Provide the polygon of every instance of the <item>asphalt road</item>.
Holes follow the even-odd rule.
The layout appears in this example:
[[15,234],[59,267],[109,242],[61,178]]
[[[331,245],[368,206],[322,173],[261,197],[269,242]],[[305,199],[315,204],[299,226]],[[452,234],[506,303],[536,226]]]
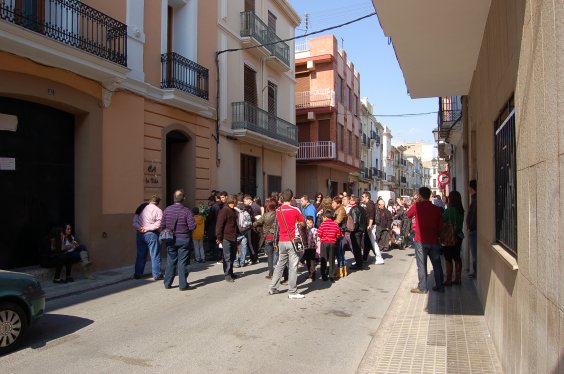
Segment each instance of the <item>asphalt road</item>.
[[307,296],[303,300],[288,300],[285,286],[281,286],[282,294],[267,295],[269,281],[264,278],[266,267],[264,262],[237,270],[241,278],[231,284],[224,281],[220,266],[210,263],[193,265],[188,281],[195,289],[181,293],[177,288],[165,290],[162,283],[145,280],[128,280],[108,287],[50,301],[47,306],[47,314],[29,332],[20,350],[0,358],[0,373],[212,373],[219,372],[246,373],[351,373],[355,372],[399,285],[414,258],[412,249],[391,251],[384,266],[371,265],[369,270],[355,272],[333,284],[319,280],[313,283],[301,275],[299,290]]

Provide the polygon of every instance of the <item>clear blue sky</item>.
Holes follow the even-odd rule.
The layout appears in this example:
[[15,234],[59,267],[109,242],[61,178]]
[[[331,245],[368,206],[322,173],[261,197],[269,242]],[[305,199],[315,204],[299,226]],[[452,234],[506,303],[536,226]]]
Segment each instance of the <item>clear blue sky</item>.
[[[353,24],[332,30],[319,35],[334,34],[346,52],[348,57],[354,64],[361,77],[361,97],[366,97],[374,106],[374,114],[397,114],[434,112],[438,110],[438,98],[420,99],[410,99],[404,79],[392,45],[388,45],[388,39],[384,35],[376,15]],[[303,20],[296,32],[296,36],[305,33],[305,13],[309,13],[309,32],[344,23],[374,12],[374,8],[371,0],[288,0]],[[422,116],[406,117],[391,117],[377,116],[378,120],[392,130],[394,144],[419,141],[429,144],[434,143],[432,131],[437,125],[437,113]]]

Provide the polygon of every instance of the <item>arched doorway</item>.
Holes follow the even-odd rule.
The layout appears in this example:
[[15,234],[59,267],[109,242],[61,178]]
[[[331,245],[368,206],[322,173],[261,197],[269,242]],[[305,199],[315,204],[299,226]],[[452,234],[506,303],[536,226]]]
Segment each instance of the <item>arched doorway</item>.
[[51,227],[74,222],[74,151],[75,119],[73,115],[50,107],[22,100],[0,97],[0,113],[17,117],[17,131],[0,130],[0,194],[4,213],[0,219],[0,226],[2,230],[0,237],[0,268],[10,269],[39,263],[39,247],[43,238],[47,235]]
[[166,202],[167,206],[173,203],[173,195],[175,190],[180,189],[184,189],[187,199],[186,204],[193,208],[195,201],[195,151],[194,142],[191,137],[187,135],[183,132],[178,130],[174,130],[167,133],[166,138]]

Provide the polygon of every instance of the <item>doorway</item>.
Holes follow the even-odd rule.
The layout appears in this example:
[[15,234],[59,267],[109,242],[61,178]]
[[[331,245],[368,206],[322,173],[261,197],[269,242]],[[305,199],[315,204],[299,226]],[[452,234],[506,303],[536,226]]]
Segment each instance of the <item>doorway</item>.
[[6,213],[0,219],[3,235],[0,235],[0,268],[8,269],[39,264],[39,247],[52,227],[58,226],[68,223],[74,225],[74,147],[75,120],[73,115],[50,107],[26,101],[0,97],[0,113],[17,117],[17,131],[0,131],[0,194],[3,198],[3,208]]
[[255,197],[257,192],[257,158],[252,156],[241,154],[241,192],[250,196]]
[[185,190],[186,202],[191,208],[195,201],[195,169],[194,165],[195,155],[194,143],[191,138],[182,132],[177,130],[172,130],[166,136],[166,197],[165,201],[167,206],[173,204],[174,191],[181,189]]

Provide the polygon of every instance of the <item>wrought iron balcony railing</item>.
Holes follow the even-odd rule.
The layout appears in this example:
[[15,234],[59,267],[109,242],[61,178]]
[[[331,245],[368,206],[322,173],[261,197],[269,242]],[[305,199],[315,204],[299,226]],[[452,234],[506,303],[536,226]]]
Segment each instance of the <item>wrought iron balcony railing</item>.
[[188,59],[181,55],[174,52],[170,52],[161,55],[162,71],[162,75],[161,88],[172,88],[184,91],[198,97],[208,100],[209,86],[209,73],[208,69]]
[[449,96],[445,97],[439,97],[439,104],[438,123],[439,127],[445,122],[454,122],[458,120],[462,115],[462,105],[460,100],[460,96]]
[[275,116],[264,110],[263,110],[248,102],[232,102],[232,129],[236,130],[240,129],[249,130],[281,141],[292,145],[297,146],[297,127],[293,124]]
[[69,46],[74,47],[120,65],[127,66],[127,26],[113,18],[77,0],[53,0],[31,1],[0,0],[0,19],[23,27]]
[[329,141],[319,141],[317,142],[300,142],[298,151],[297,160],[334,160],[336,157],[336,146],[335,142]]
[[335,107],[335,92],[330,89],[323,89],[319,90],[298,92],[297,91],[295,95],[296,109],[310,108],[329,107]]
[[281,40],[272,29],[270,29],[253,11],[249,11],[245,12],[241,12],[241,24],[240,37],[252,37],[261,45],[265,45],[264,47],[274,56],[280,60],[286,65],[289,66],[290,62],[289,45]]

